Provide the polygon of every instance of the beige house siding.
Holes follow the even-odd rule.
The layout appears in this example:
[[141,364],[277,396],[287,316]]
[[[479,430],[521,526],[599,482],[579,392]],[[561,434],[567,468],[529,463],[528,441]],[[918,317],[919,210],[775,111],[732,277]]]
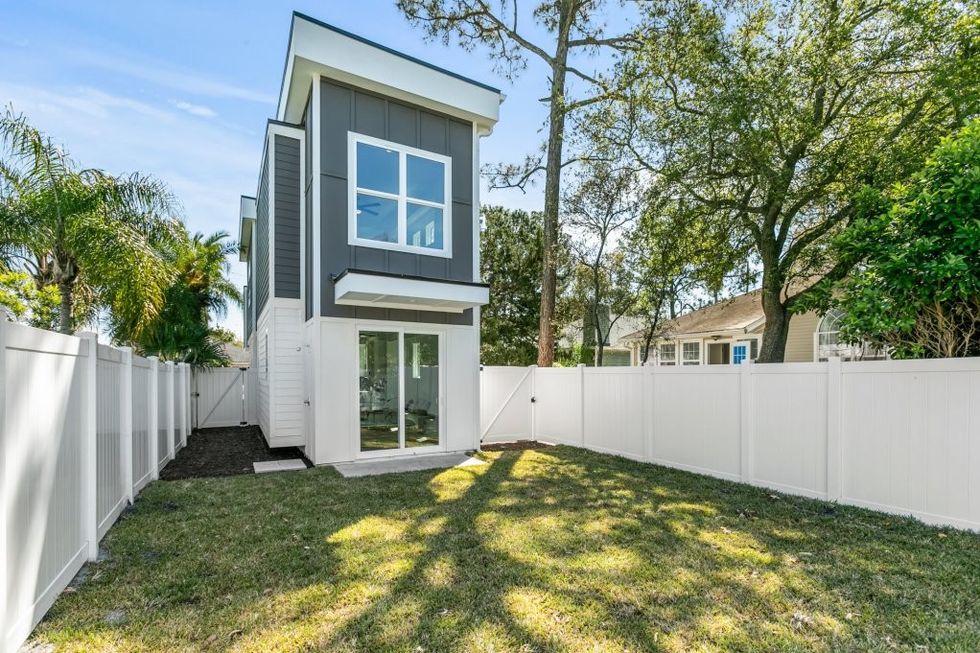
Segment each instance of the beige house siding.
[[802,314],[793,314],[790,320],[785,350],[785,362],[814,362],[814,337],[819,321],[818,316],[814,311]]

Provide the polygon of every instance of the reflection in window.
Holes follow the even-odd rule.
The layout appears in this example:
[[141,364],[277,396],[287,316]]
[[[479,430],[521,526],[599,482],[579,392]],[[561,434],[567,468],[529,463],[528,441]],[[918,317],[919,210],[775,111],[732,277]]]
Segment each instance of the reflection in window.
[[399,153],[394,150],[375,146],[360,142],[357,145],[357,188],[398,195],[399,191]]
[[394,200],[358,193],[356,221],[357,237],[364,239],[385,242],[397,242],[398,220],[398,203]]
[[660,344],[659,353],[659,357],[660,365],[668,366],[672,366],[676,364],[676,345],[673,343]]
[[443,246],[443,237],[442,230],[443,226],[442,209],[415,204],[410,202],[407,207],[407,218],[408,242],[414,246],[441,250]]
[[404,338],[404,350],[406,358],[404,367],[405,403],[404,411],[405,429],[405,447],[435,446],[439,444],[439,367],[438,336],[433,334],[415,334],[405,333]]
[[686,342],[682,344],[682,364],[686,366],[689,365],[700,365],[700,342]]

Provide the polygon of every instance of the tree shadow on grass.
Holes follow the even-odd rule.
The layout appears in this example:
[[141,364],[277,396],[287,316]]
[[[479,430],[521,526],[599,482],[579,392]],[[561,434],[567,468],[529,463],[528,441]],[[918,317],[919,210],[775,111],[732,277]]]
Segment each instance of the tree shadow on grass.
[[[173,492],[152,488],[106,542],[112,555],[93,581],[60,601],[41,631],[42,638],[82,650],[117,648],[364,651],[549,650],[887,650],[924,644],[933,650],[980,647],[973,590],[980,578],[976,536],[952,533],[945,538],[912,521],[780,495],[687,473],[563,447],[543,451],[505,452],[483,467],[344,480],[329,470],[220,482],[175,483]],[[112,605],[128,613],[126,624],[106,625],[103,617]]]

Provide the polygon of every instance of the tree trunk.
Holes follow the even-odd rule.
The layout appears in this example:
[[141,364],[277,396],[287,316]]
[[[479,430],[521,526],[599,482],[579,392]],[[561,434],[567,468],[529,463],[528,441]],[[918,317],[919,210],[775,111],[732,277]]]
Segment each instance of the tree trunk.
[[782,284],[780,283],[771,288],[764,286],[762,292],[762,301],[765,317],[765,328],[757,359],[758,363],[780,363],[784,361],[786,343],[790,318],[789,312],[782,300]]
[[71,280],[61,278],[57,283],[60,295],[59,322],[59,332],[69,335],[73,333],[72,317],[73,299],[72,293],[73,289]]
[[559,233],[559,214],[560,182],[565,122],[565,85],[571,12],[564,2],[561,11],[557,46],[553,64],[549,108],[549,132],[547,148],[544,195],[543,236],[543,252],[538,349],[538,366],[551,367],[554,361],[554,324],[557,278],[557,249]]

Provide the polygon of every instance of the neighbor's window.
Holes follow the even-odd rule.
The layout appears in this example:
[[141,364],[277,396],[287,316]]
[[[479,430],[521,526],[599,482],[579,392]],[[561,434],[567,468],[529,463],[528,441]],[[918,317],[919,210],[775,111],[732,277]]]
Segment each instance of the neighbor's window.
[[423,254],[450,256],[450,200],[451,158],[350,132],[349,141],[350,227],[350,244],[405,250]]
[[660,365],[668,366],[672,366],[676,365],[676,343],[665,344],[660,344],[659,351],[659,361]]
[[686,342],[682,344],[682,365],[699,365],[701,361],[700,352],[700,342]]

